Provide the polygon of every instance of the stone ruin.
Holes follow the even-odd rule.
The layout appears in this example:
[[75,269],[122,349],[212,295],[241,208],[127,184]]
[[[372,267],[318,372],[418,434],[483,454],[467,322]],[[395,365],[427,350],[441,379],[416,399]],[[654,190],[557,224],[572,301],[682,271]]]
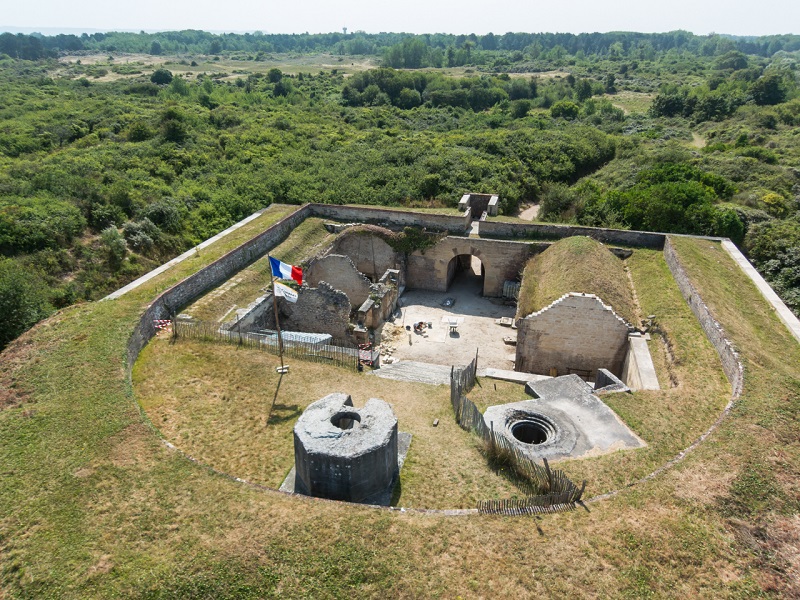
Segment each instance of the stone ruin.
[[369,399],[363,408],[356,409],[349,394],[333,393],[309,405],[300,417],[294,427],[295,466],[293,491],[311,496],[352,502],[388,505],[404,457],[410,443],[410,434],[398,434],[397,420],[389,404],[382,400],[374,398]]

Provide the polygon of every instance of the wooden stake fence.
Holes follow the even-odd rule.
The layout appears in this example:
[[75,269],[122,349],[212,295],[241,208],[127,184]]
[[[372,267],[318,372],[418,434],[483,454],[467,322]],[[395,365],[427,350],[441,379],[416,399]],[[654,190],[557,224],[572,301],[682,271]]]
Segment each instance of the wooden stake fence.
[[[173,326],[173,334],[176,339],[180,338],[229,344],[268,352],[280,356],[280,348],[277,336],[268,334],[221,329],[218,323],[210,322],[198,322],[174,321]],[[343,366],[357,371],[359,361],[359,353],[358,348],[283,339],[283,355],[313,362]]]
[[474,385],[477,362],[477,356],[467,367],[451,369],[451,401],[456,421],[462,429],[473,432],[483,439],[492,455],[497,456],[501,454],[507,457],[518,485],[527,496],[521,499],[503,499],[479,501],[478,508],[480,513],[516,515],[548,513],[574,509],[576,502],[580,501],[585,490],[586,481],[579,489],[562,470],[552,470],[545,458],[540,466],[505,436],[495,432],[493,427],[487,427],[481,412],[465,394]]

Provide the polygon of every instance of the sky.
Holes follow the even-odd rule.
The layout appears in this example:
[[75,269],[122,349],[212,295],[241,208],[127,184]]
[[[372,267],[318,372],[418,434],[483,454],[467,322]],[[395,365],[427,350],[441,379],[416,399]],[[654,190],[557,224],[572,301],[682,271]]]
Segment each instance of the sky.
[[714,32],[737,35],[763,35],[800,32],[800,3],[796,0],[729,0],[724,3],[705,0],[568,0],[543,2],[535,0],[457,0],[445,3],[428,0],[295,0],[225,0],[214,2],[203,0],[82,0],[73,3],[62,0],[0,0],[0,30],[42,33],[126,30],[164,31],[186,29],[199,29],[207,31],[285,33],[348,31],[477,34],[516,32],[596,32],[619,31],[659,32],[681,29],[702,35]]

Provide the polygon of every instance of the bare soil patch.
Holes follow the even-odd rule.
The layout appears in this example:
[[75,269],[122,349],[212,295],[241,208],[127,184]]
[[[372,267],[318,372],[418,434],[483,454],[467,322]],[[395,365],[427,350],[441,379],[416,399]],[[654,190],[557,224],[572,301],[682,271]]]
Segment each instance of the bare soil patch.
[[[513,370],[515,355],[515,346],[504,343],[503,337],[516,338],[516,330],[497,324],[496,320],[502,317],[514,317],[515,304],[496,298],[486,298],[481,295],[482,278],[473,276],[463,276],[457,279],[447,292],[433,292],[421,290],[413,290],[405,293],[401,298],[401,316],[392,323],[385,324],[382,331],[383,339],[396,348],[392,355],[398,359],[448,365],[469,363],[479,353],[479,366]],[[423,322],[425,327],[420,334],[414,331],[413,324]],[[442,306],[442,302],[451,297],[456,302],[450,307]],[[456,330],[451,332],[450,321],[456,324]]]
[[529,221],[535,221],[538,217],[540,206],[539,204],[533,204],[531,205],[523,206],[519,212],[518,218]]

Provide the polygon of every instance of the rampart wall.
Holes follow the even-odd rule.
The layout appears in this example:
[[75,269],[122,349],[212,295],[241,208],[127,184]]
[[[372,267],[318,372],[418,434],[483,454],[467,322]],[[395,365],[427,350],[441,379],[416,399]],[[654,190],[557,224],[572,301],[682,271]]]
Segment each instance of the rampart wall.
[[141,350],[155,334],[154,319],[168,319],[181,308],[211,289],[223,283],[233,275],[262,256],[286,238],[293,229],[313,214],[309,205],[305,205],[215,261],[176,284],[158,296],[145,311],[129,339],[127,350],[127,368],[131,368]]
[[665,234],[658,233],[564,225],[532,223],[528,224],[512,223],[493,221],[482,221],[479,225],[479,235],[483,236],[503,238],[560,239],[575,236],[587,236],[607,244],[613,244],[660,249],[664,247]]
[[310,204],[309,207],[313,215],[343,221],[348,221],[386,226],[397,229],[408,226],[423,227],[463,235],[470,226],[471,218],[469,210],[465,211],[463,215],[447,215],[409,211],[392,210],[369,207],[320,204]]
[[732,395],[735,399],[740,395],[743,387],[744,371],[739,355],[730,341],[725,336],[725,332],[721,325],[717,322],[709,308],[705,303],[691,282],[669,238],[665,236],[664,254],[665,260],[681,292],[721,359],[723,370],[732,387]]

